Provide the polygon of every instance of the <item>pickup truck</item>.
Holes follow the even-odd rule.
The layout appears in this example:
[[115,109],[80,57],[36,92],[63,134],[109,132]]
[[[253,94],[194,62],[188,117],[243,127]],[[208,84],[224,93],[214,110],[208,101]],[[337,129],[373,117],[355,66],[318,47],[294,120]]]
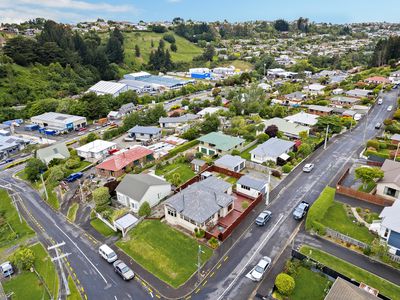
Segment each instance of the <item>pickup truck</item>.
[[293,213],[293,215],[294,219],[299,220],[301,220],[306,214],[309,208],[309,203],[302,201],[295,209]]

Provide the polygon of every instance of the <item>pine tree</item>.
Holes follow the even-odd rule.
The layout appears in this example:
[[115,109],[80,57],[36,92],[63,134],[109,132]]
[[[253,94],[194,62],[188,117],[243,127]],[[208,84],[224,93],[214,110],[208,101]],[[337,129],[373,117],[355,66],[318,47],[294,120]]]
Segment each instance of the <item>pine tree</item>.
[[139,46],[136,44],[135,47],[135,55],[136,57],[140,57],[141,55]]

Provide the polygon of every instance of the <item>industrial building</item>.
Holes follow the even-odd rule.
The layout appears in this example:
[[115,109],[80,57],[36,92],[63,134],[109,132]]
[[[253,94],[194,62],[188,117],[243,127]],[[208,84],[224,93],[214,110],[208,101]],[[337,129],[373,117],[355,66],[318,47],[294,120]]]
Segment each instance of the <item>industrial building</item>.
[[31,122],[38,125],[43,128],[50,129],[58,131],[70,131],[85,127],[87,126],[87,121],[85,117],[59,113],[53,112],[48,112],[31,118]]
[[93,92],[97,94],[98,95],[113,95],[111,96],[116,97],[120,94],[124,92],[128,91],[129,87],[126,84],[122,83],[107,81],[100,81],[88,89],[88,92]]

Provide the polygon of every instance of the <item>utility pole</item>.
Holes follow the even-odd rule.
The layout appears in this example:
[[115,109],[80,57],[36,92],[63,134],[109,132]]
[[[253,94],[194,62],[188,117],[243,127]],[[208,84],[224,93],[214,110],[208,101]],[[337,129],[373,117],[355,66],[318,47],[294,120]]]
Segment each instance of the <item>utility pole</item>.
[[327,145],[328,136],[329,130],[329,125],[328,123],[326,130],[325,138],[324,145],[324,151],[326,149]]
[[366,119],[363,135],[363,141],[365,141],[366,137],[366,132],[368,124],[368,118],[369,110],[366,114]]
[[201,265],[201,254],[205,252],[203,250],[202,252],[201,245],[198,245],[198,260],[197,267],[198,283],[202,282],[201,281],[201,271],[200,273]]
[[270,191],[270,185],[271,175],[271,171],[272,170],[268,169],[268,178],[266,198],[266,202],[265,203],[267,207],[269,205]]
[[42,183],[44,188],[46,199],[48,202],[48,195],[47,190],[43,177],[43,172],[41,172],[41,175],[40,175]]
[[70,295],[70,292],[67,279],[65,275],[63,267],[61,263],[62,258],[66,257],[71,254],[69,253],[67,253],[59,255],[58,251],[59,249],[58,248],[66,244],[65,243],[64,241],[62,242],[49,247],[46,249],[50,250],[54,249],[56,254],[57,255],[53,258],[51,258],[51,262],[56,261],[58,262],[62,278],[65,287],[65,291],[66,295]]

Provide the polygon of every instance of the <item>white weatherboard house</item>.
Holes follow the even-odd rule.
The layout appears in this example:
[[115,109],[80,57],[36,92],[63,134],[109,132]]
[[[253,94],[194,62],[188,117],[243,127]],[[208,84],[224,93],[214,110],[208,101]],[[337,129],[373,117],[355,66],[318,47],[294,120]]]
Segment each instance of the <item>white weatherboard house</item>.
[[266,193],[267,189],[268,182],[267,181],[262,179],[256,178],[250,175],[244,175],[237,181],[236,185],[236,189],[237,193],[243,194],[250,197],[255,198],[257,198],[260,194],[264,195]]
[[116,188],[117,198],[118,202],[125,206],[129,208],[134,212],[138,212],[141,205],[146,201],[150,204],[150,207],[157,205],[161,200],[168,196],[171,192],[171,185],[167,182],[161,178],[153,175],[147,174],[127,174],[121,182]]
[[324,94],[324,89],[327,88],[323,85],[316,83],[315,83],[304,87],[304,91],[309,93],[313,95],[320,95]]
[[136,125],[128,131],[129,136],[137,141],[141,141],[156,140],[160,139],[162,134],[162,130],[160,128],[152,126],[142,126]]
[[108,156],[109,155],[109,151],[116,148],[117,147],[116,143],[106,141],[102,140],[96,140],[94,141],[86,144],[78,148],[76,148],[78,156],[82,157],[83,158],[88,161],[93,162],[100,160]]
[[36,158],[40,159],[41,160],[46,164],[50,163],[52,159],[67,159],[70,157],[70,153],[65,143],[57,143],[47,147],[39,149],[36,152]]
[[237,155],[233,156],[229,154],[226,154],[214,162],[215,166],[227,169],[235,172],[239,172],[245,168],[245,166],[246,160]]
[[384,177],[377,182],[377,189],[376,194],[391,200],[400,199],[400,162],[396,162],[392,160],[386,159],[382,165],[381,169],[384,173]]
[[287,121],[301,125],[306,126],[313,126],[317,124],[319,116],[317,115],[311,114],[304,112],[298,112],[300,113],[283,118]]
[[264,143],[259,145],[254,149],[250,151],[251,157],[251,161],[258,163],[263,163],[268,161],[272,161],[276,163],[279,158],[286,160],[288,159],[288,153],[294,150],[295,143],[290,141],[284,140],[277,138],[271,138]]

